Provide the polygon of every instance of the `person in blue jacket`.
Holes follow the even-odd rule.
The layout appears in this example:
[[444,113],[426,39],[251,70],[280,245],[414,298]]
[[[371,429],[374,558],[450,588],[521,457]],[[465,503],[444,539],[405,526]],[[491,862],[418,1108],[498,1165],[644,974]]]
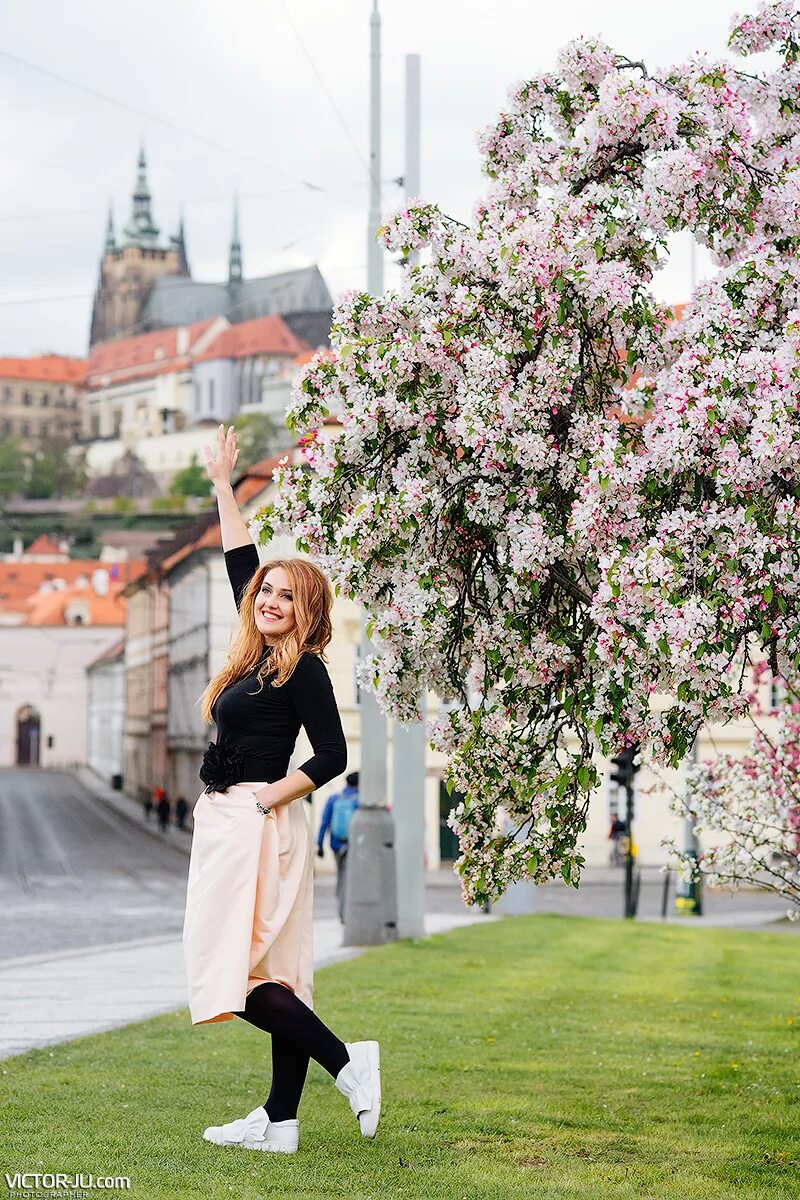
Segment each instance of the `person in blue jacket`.
[[323,812],[317,840],[317,852],[319,857],[324,857],[324,841],[327,832],[329,836],[330,847],[336,859],[337,871],[336,897],[340,921],[344,922],[344,911],[346,864],[349,828],[353,813],[359,805],[359,794],[358,789],[359,773],[356,771],[346,774],[346,786],[342,791],[332,795],[327,799]]

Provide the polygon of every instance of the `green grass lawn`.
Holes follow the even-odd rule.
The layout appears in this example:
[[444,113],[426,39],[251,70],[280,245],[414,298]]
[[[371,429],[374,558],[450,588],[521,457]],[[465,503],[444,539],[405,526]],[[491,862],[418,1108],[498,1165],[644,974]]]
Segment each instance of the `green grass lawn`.
[[239,1020],[193,1029],[186,1011],[61,1046],[33,1051],[1,1064],[3,1169],[130,1175],[133,1200],[252,1200],[257,1197],[446,1200],[579,1197],[583,1200],[723,1200],[800,1197],[800,976],[797,937],[535,915],[476,926],[432,939],[383,947],[317,975],[316,1009],[345,1041],[377,1036],[382,1046],[384,1113],[376,1141],[362,1139],[345,1099],[313,1063],[300,1111],[301,1142],[295,1157],[211,1146],[202,1140],[203,1128],[242,1116],[265,1099],[269,1084],[269,1037]]

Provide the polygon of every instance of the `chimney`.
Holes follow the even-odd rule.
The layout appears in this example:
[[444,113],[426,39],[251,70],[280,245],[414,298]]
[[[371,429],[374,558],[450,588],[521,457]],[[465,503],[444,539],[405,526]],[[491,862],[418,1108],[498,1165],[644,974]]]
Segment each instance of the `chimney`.
[[96,595],[101,596],[107,595],[109,590],[109,578],[108,571],[102,568],[96,568],[92,574],[92,586]]
[[23,540],[20,536],[15,536],[13,542],[13,561],[21,561],[23,555],[24,545]]

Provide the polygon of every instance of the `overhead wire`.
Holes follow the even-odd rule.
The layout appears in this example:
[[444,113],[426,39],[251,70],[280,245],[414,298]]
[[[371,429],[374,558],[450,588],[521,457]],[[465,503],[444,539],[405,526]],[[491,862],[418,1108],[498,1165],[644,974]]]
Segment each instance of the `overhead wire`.
[[[86,216],[107,216],[107,207],[94,206],[90,208],[62,210],[53,210],[46,212],[0,214],[0,224],[58,219],[63,217]],[[304,189],[301,184],[290,187],[273,189],[261,192],[238,192],[239,200],[261,199],[284,195],[291,195]],[[180,207],[192,207],[210,204],[231,204],[231,195],[221,196],[192,198],[180,201]],[[350,183],[346,186],[326,187],[326,194],[332,194],[347,192],[367,186],[367,180]],[[349,207],[360,208],[360,205],[350,204]],[[395,182],[386,178],[385,183]]]
[[373,167],[364,156],[360,147],[353,136],[327,85],[317,65],[292,18],[286,5],[283,0],[276,0],[296,39],[301,50],[304,55],[346,138],[355,152],[370,179],[375,180]]
[[[62,83],[94,98],[136,114],[223,151],[277,171],[285,177],[296,180],[296,186],[318,192],[345,190],[325,188],[308,180],[296,177],[270,163],[224,144],[170,120],[109,95],[60,73],[0,48],[0,55],[10,61]],[[370,179],[374,178],[373,168],[364,156],[283,0],[278,0],[282,12],[317,82],[347,139]],[[0,307],[19,305],[46,304],[89,299],[96,293],[92,291],[78,294],[0,300]],[[42,219],[52,214],[28,214],[30,215],[0,217],[0,222],[31,219]],[[135,336],[147,322],[140,321],[122,330],[123,336]],[[295,189],[277,190],[252,196],[273,195]],[[245,301],[227,310],[235,313],[249,302]],[[209,200],[184,201],[185,204],[216,202]],[[74,210],[70,215],[78,215],[83,210]],[[290,249],[293,243],[282,249]],[[361,183],[352,186],[365,186]]]
[[21,66],[56,80],[85,94],[147,119],[224,152],[265,167],[285,177],[293,180],[309,190],[323,192],[327,190],[317,183],[295,176],[270,162],[241,150],[229,146],[194,130],[100,91],[4,49],[0,48],[0,56]]

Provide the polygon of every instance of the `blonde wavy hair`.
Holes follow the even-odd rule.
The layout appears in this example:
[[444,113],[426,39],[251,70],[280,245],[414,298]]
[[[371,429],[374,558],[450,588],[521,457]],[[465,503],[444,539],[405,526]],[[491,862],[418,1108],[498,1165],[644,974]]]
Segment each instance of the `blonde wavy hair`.
[[254,612],[255,600],[268,572],[277,567],[283,568],[290,578],[294,609],[295,626],[272,645],[272,653],[258,671],[259,691],[263,689],[268,674],[274,673],[271,683],[273,687],[280,687],[289,679],[303,652],[316,653],[325,662],[324,650],[332,638],[331,612],[333,597],[330,581],[318,567],[306,559],[271,559],[258,567],[244,592],[240,603],[240,626],[232,645],[225,665],[210,681],[201,697],[202,717],[205,722],[213,723],[211,711],[217,698],[225,688],[250,674],[259,663],[267,643],[257,627]]

